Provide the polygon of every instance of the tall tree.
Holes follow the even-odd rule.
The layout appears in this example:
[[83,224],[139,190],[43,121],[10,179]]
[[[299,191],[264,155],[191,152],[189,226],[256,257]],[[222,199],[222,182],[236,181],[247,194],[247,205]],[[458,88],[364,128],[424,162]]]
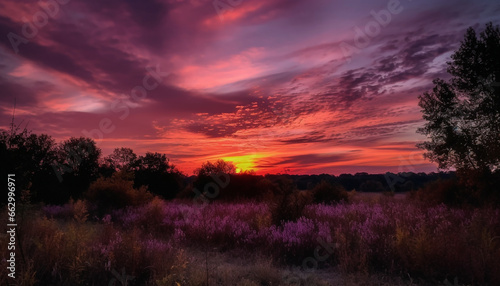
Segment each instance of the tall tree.
[[89,138],[81,137],[79,138],[73,137],[61,143],[58,148],[58,162],[54,164],[54,168],[68,195],[76,199],[89,187],[90,183],[97,179],[99,167],[99,159],[102,152],[96,145],[95,141]]
[[50,136],[43,134],[37,135],[30,132],[26,128],[22,130],[16,127],[8,131],[0,131],[0,173],[6,176],[7,172],[16,174],[16,185],[19,190],[31,190],[33,200],[45,200],[54,195],[55,187],[47,182],[51,179],[55,179],[56,177],[52,169],[52,162],[56,159],[55,142]]
[[137,189],[141,186],[147,186],[150,192],[161,196],[166,199],[171,199],[175,197],[182,187],[182,182],[183,178],[181,173],[177,170],[173,164],[171,164],[165,154],[148,152],[143,156],[139,156],[138,160],[135,161],[135,176],[134,185]]
[[215,175],[219,173],[232,174],[236,173],[236,168],[232,162],[227,162],[221,159],[218,159],[217,161],[213,163],[209,161],[206,162],[202,164],[201,168],[199,168],[195,170],[195,174],[198,176],[206,176]]
[[133,167],[137,160],[137,156],[133,151],[133,150],[129,148],[125,148],[121,147],[123,148],[115,148],[112,154],[111,154],[104,159],[109,162],[110,162],[111,166],[117,170],[124,170],[128,171]]
[[437,163],[441,169],[455,168],[459,171],[467,173],[471,172],[488,174],[500,168],[500,32],[499,27],[489,23],[483,31],[478,36],[472,27],[468,29],[459,49],[452,56],[452,61],[448,62],[448,73],[453,77],[448,81],[437,79],[433,81],[435,86],[431,92],[427,92],[419,97],[419,105],[422,109],[423,118],[428,122],[416,132],[429,136],[429,141],[417,145],[421,148],[427,150],[424,156]]

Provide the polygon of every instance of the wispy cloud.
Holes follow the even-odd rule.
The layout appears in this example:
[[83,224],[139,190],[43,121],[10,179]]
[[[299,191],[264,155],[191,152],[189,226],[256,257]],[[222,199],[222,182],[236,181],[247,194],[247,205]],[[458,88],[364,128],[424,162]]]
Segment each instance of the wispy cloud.
[[[82,130],[96,129],[103,118],[109,118],[117,128],[99,143],[106,153],[118,146],[130,146],[141,154],[149,150],[167,153],[177,165],[188,173],[206,160],[228,158],[264,173],[288,171],[307,173],[369,171],[374,172],[397,171],[401,163],[400,157],[416,151],[415,142],[424,139],[414,133],[421,121],[416,97],[430,87],[431,79],[446,76],[445,63],[469,26],[480,28],[487,20],[499,24],[500,5],[494,1],[401,1],[403,11],[392,19],[369,44],[347,62],[339,44],[353,41],[355,27],[362,27],[374,19],[370,12],[386,9],[388,1],[313,1],[257,0],[244,2],[225,14],[222,22],[211,3],[206,1],[70,1],[26,43],[20,43],[16,54],[7,35],[11,32],[23,37],[23,27],[41,8],[36,2],[7,0],[0,4],[0,125],[6,127],[10,121],[13,103],[17,100],[17,117],[29,123],[34,132],[48,133],[59,139],[82,135]],[[169,75],[142,100],[132,100],[130,92],[136,86],[141,84],[149,66],[158,66]],[[119,100],[126,105],[130,114],[124,119],[113,103]],[[419,170],[432,171],[436,166],[424,161],[417,163]]]

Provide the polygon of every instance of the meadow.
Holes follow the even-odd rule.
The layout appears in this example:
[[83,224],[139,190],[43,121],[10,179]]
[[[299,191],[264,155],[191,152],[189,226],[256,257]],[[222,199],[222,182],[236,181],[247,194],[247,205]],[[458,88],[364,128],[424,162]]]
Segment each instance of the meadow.
[[[116,209],[98,215],[94,205],[86,200],[71,201],[63,205],[20,205],[17,216],[19,246],[16,285],[454,285],[500,285],[500,210],[493,208],[455,208],[440,204],[423,203],[400,194],[393,196],[349,192],[348,201],[332,204],[307,203],[299,208],[293,219],[279,221],[283,208],[278,203],[257,201],[195,203],[187,199],[164,200],[156,197],[141,205]],[[0,271],[2,285],[6,285],[7,270],[4,266]],[[6,248],[2,247],[2,266],[8,256]],[[0,244],[7,245],[8,237],[2,233]],[[287,205],[288,211],[294,207]]]

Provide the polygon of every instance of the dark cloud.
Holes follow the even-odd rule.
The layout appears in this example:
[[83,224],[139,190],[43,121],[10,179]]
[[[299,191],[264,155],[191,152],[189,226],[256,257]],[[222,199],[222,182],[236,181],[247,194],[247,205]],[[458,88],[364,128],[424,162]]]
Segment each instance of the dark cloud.
[[343,162],[352,160],[356,158],[356,152],[349,152],[349,153],[329,155],[321,155],[312,153],[287,157],[283,158],[284,159],[276,163],[282,165],[291,165],[299,167],[303,167],[312,166],[319,164],[328,163]]
[[422,120],[407,120],[409,121],[404,121],[384,123],[366,126],[357,127],[350,130],[350,132],[354,135],[366,137],[385,135],[392,134],[399,131],[399,129],[404,128],[408,125],[420,122]]
[[379,83],[380,75],[369,69],[360,68],[362,69],[351,70],[342,73],[338,79],[336,79],[336,83],[329,86],[326,91],[315,95],[318,101],[327,106],[333,110],[337,110],[349,108],[354,103],[365,98],[368,94],[375,95],[379,94],[382,85]]
[[13,106],[15,101],[18,107],[36,107],[39,103],[37,92],[44,91],[49,91],[53,88],[43,83],[36,83],[31,87],[16,82],[5,78],[0,78],[0,91],[2,95],[0,97],[0,106]]
[[244,91],[225,94],[223,96],[214,94],[204,93],[189,91],[179,88],[171,86],[166,86],[162,85],[148,93],[148,98],[152,100],[154,103],[147,108],[154,113],[173,114],[178,115],[190,115],[198,113],[216,114],[227,113],[231,113],[236,110],[236,106],[249,104],[255,99],[248,91]]
[[288,139],[281,139],[278,141],[287,144],[300,144],[311,143],[330,142],[337,138],[341,134],[337,134],[327,135],[320,131],[312,131],[314,132],[309,132],[305,135],[296,136],[292,138]]

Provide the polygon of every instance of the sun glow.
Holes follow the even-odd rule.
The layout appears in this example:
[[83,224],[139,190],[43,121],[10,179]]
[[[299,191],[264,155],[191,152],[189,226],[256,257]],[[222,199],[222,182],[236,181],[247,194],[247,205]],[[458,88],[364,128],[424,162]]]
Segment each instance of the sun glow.
[[231,162],[235,165],[236,169],[236,173],[241,173],[245,171],[249,171],[252,170],[257,171],[255,168],[254,159],[255,161],[255,155],[246,155],[242,156],[227,157],[221,158],[225,161]]

